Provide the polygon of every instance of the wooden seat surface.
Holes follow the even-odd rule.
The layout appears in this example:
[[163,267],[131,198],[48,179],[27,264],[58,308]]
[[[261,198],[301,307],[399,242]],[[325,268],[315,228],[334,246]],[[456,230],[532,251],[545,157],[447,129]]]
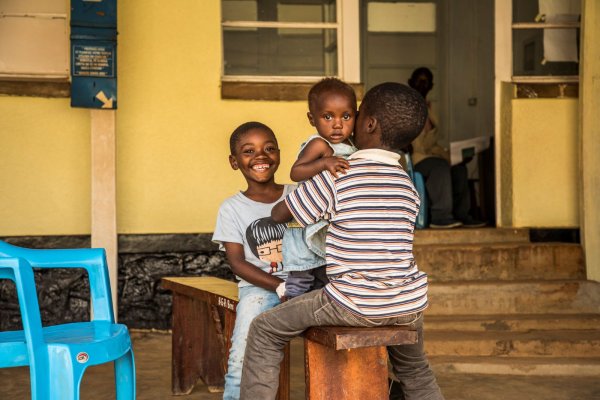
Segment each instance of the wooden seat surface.
[[206,292],[226,297],[236,301],[239,301],[238,292],[238,286],[236,282],[226,280],[214,277],[166,277],[162,279],[164,287],[173,290],[180,292],[185,291],[192,291]]
[[414,344],[417,340],[417,332],[406,326],[364,327],[353,327],[325,326],[323,327],[313,327],[307,330],[304,335],[305,339],[312,341],[333,349],[338,350],[377,346],[385,346],[407,344]]

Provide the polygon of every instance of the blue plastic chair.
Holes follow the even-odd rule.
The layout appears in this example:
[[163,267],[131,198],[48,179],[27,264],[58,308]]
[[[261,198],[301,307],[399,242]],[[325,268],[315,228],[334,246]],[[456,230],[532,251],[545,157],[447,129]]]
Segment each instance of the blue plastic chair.
[[413,183],[418,194],[420,198],[420,205],[419,212],[416,219],[416,229],[425,229],[428,225],[428,200],[424,177],[419,172],[415,171],[413,166],[412,161],[410,154],[406,152],[404,155],[406,162],[407,168],[407,172]]
[[[104,249],[36,250],[18,247],[0,241],[0,279],[9,279],[15,282],[24,330],[0,332],[0,368],[29,366],[32,400],[79,400],[80,383],[86,367],[114,361],[116,396],[118,400],[135,399],[135,372],[134,359],[129,332],[125,325],[115,323],[114,319],[106,258]],[[38,268],[84,268],[87,272],[89,280],[93,314],[92,321],[72,323],[43,327],[41,320],[32,266]]]

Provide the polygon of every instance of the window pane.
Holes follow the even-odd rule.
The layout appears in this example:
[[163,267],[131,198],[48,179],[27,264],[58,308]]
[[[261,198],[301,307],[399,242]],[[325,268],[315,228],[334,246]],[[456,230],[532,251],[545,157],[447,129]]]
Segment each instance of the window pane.
[[322,1],[316,0],[222,0],[222,17],[224,21],[267,21],[290,22],[336,22],[336,0],[330,0]]
[[0,73],[28,75],[68,75],[68,46],[67,23],[65,19],[6,17],[0,19]]
[[538,0],[513,0],[513,22],[536,22],[535,20],[539,9],[538,4]]
[[[563,21],[565,17],[568,20],[572,20],[572,16],[578,16],[581,12],[581,0],[513,0],[513,22],[555,22],[556,18]],[[577,17],[573,18],[577,22]]]
[[227,28],[223,28],[224,51],[224,69],[225,75],[290,76],[324,76],[337,75],[337,38],[335,29],[300,29],[254,28]]
[[[579,51],[579,45],[578,41],[579,33],[577,29],[518,29],[513,31],[513,75],[520,76],[563,76],[578,75],[579,69],[578,57]],[[547,38],[544,42],[544,30],[552,35],[566,33],[567,36],[562,35],[564,40],[552,41],[553,37]],[[573,31],[571,32],[560,32],[562,31]]]
[[8,14],[15,13],[39,13],[62,14],[67,14],[67,4],[69,3],[62,0],[29,0],[25,1],[21,0],[1,0],[0,11]]

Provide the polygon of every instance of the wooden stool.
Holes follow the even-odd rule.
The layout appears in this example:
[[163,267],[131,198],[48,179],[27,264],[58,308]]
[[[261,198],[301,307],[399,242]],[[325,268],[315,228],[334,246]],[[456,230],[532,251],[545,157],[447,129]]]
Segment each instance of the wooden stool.
[[304,332],[305,344],[305,373],[307,400],[373,400],[388,399],[388,358],[386,345],[415,344],[417,340],[417,331],[405,326],[388,326],[373,328],[351,327],[313,327]]
[[[191,393],[198,379],[201,378],[211,392],[223,392],[224,376],[227,370],[227,362],[236,315],[236,308],[239,299],[237,283],[213,277],[168,277],[162,279],[162,287],[173,291],[172,356],[172,394],[177,395],[185,395]],[[278,400],[288,400],[290,391],[289,380],[290,368],[289,370],[290,354],[288,344],[281,366]]]

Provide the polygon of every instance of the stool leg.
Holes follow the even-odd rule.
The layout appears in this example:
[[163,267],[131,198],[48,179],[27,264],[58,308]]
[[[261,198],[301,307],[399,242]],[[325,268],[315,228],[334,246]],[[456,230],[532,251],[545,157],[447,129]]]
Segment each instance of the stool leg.
[[281,363],[280,368],[279,383],[279,387],[276,400],[289,400],[290,396],[290,344],[288,343],[284,349],[284,357]]
[[331,399],[344,400],[371,399],[375,400],[388,399],[388,393],[387,350],[384,346],[360,348],[347,350],[335,350],[312,341],[305,340],[306,385],[307,399],[312,400],[327,400]]

